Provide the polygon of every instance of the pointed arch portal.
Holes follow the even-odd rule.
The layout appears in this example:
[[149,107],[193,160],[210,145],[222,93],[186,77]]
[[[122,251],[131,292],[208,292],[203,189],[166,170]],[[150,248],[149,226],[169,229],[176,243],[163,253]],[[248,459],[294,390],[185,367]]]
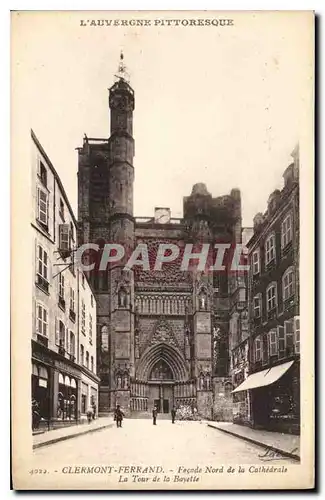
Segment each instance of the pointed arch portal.
[[169,344],[164,343],[160,343],[148,348],[143,354],[137,369],[137,379],[149,381],[153,367],[161,361],[165,362],[170,369],[173,376],[173,381],[186,381],[188,378],[188,374],[184,358],[178,350]]
[[185,360],[179,350],[173,346],[164,342],[161,342],[150,346],[142,355],[136,373],[136,378],[147,382],[149,386],[148,391],[148,406],[149,412],[155,405],[160,413],[169,413],[174,403],[174,388],[175,384],[188,380],[188,373]]

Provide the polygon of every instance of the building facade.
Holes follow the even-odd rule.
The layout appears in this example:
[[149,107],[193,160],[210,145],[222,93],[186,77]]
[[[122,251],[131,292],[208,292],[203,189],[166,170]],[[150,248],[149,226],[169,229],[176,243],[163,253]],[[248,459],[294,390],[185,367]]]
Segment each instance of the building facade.
[[249,423],[255,427],[294,433],[298,433],[300,428],[300,332],[299,309],[299,151],[298,146],[292,154],[293,161],[284,172],[284,189],[275,191],[269,196],[267,212],[257,214],[254,219],[254,234],[248,243],[250,267],[249,282],[249,299],[248,303],[250,335],[249,340],[249,377],[235,389],[234,394],[249,393],[251,411]]
[[[101,379],[99,409],[102,414],[113,410],[118,403],[129,413],[150,411],[155,404],[160,412],[170,412],[171,407],[184,406],[208,418],[229,419],[232,413],[231,380],[229,376],[229,352],[228,337],[231,306],[228,289],[228,268],[223,272],[190,268],[183,271],[180,265],[185,245],[192,244],[194,253],[207,243],[213,248],[216,241],[230,246],[241,241],[241,198],[239,189],[233,189],[230,194],[213,198],[203,183],[195,184],[190,195],[183,198],[183,217],[179,219],[172,218],[169,208],[157,207],[151,217],[135,217],[133,212],[134,150],[133,130],[134,92],[122,72],[109,90],[110,138],[92,138],[85,136],[82,145],[78,150],[78,205],[79,245],[95,243],[103,253],[107,242],[121,243],[127,256],[140,244],[148,248],[149,270],[139,266],[126,270],[122,264],[99,270],[98,259],[93,270],[89,272],[89,279],[97,298],[98,373]],[[175,244],[180,250],[179,256],[169,265],[155,270],[153,265],[159,244]],[[212,250],[211,258],[214,263],[217,253]]]
[[[229,289],[231,305],[229,332],[230,366],[230,373],[232,385],[234,389],[240,385],[248,376],[249,370],[249,331],[248,308],[248,272],[235,274],[231,277]],[[236,423],[245,424],[250,422],[250,398],[249,391],[241,391],[233,394],[232,409],[232,420]],[[253,234],[253,228],[243,228],[242,235],[242,242],[245,246]],[[245,258],[245,263],[248,264],[248,256],[246,253]]]
[[[77,223],[59,177],[42,146],[32,130],[31,134],[32,154],[32,201],[31,226],[33,242],[33,269],[32,282],[33,290],[32,335],[31,343],[32,351],[32,400],[42,418],[46,424],[56,425],[74,422],[80,419],[93,400],[98,406],[98,378],[96,374],[96,302],[86,277],[74,262],[74,253],[77,243]],[[87,385],[87,399],[84,405],[84,385]],[[83,346],[85,357],[81,356],[81,346]]]

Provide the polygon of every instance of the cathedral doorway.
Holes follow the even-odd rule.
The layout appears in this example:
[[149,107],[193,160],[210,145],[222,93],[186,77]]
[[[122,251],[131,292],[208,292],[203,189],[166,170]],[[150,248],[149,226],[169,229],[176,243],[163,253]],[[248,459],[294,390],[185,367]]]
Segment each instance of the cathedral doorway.
[[155,364],[150,373],[148,382],[149,384],[149,398],[148,396],[149,410],[155,406],[157,407],[158,413],[168,414],[173,406],[174,390],[173,392],[174,380],[173,373],[170,367],[164,360],[160,359]]

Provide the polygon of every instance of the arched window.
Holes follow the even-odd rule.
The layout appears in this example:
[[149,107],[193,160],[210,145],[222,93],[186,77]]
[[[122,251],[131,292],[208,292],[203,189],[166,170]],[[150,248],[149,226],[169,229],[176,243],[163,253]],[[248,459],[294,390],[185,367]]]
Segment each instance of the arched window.
[[276,249],[275,234],[273,231],[267,238],[265,242],[265,264],[266,266],[276,258]]
[[294,271],[293,267],[289,267],[285,272],[282,278],[282,289],[283,301],[287,300],[294,295]]
[[261,293],[260,293],[253,297],[253,312],[254,318],[260,318],[262,314],[262,297]]
[[267,288],[266,291],[267,307],[267,311],[270,311],[276,308],[277,304],[277,284],[276,282],[272,282]]

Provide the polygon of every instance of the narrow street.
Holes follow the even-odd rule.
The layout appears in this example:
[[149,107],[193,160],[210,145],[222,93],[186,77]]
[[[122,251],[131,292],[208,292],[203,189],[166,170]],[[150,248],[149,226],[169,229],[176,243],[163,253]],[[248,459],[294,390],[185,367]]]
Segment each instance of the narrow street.
[[[145,465],[158,464],[169,469],[182,465],[186,467],[196,465],[207,466],[205,465],[217,466],[221,464],[251,464],[266,463],[261,457],[264,453],[262,448],[248,443],[235,437],[227,435],[217,430],[210,428],[204,422],[192,422],[178,421],[173,425],[170,420],[157,420],[157,426],[153,425],[151,420],[145,419],[141,420],[125,419],[122,428],[113,427],[34,450],[35,459],[49,467],[61,467],[65,464],[84,465],[84,464]],[[280,464],[295,463],[292,459],[284,458]]]

